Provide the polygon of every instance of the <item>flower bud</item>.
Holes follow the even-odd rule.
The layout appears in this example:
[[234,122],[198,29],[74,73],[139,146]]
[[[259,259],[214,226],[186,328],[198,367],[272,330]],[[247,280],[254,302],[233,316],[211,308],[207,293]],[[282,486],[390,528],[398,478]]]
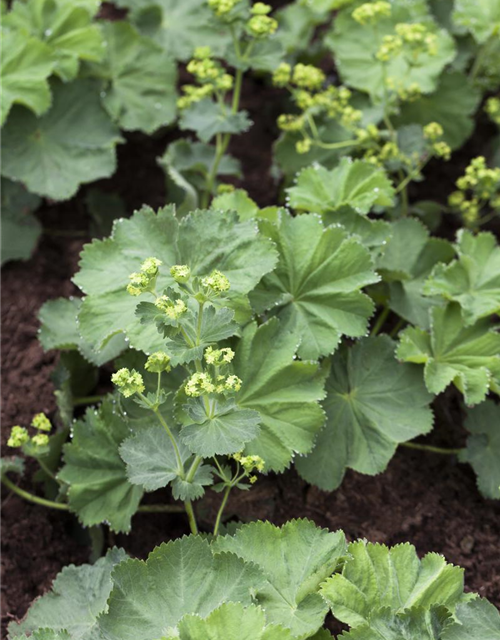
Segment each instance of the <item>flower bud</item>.
[[134,370],[131,371],[127,368],[121,368],[111,376],[111,380],[119,389],[122,394],[126,397],[130,397],[136,393],[142,393],[145,389],[144,383],[141,374]]
[[230,289],[230,284],[228,278],[218,270],[214,270],[209,276],[202,278],[202,285],[208,288],[217,293],[221,293],[226,292]]
[[45,431],[50,432],[52,428],[51,422],[44,413],[37,413],[33,418],[31,424],[33,427],[41,431]]
[[169,372],[171,369],[170,362],[170,358],[165,352],[156,352],[150,355],[147,360],[145,365],[145,369],[150,372],[153,373]]
[[30,439],[27,429],[18,425],[12,427],[11,432],[9,438],[7,442],[7,446],[14,448],[18,448],[27,443]]
[[184,284],[188,282],[190,278],[191,274],[190,268],[186,265],[175,265],[171,267],[170,272],[171,275],[177,283]]

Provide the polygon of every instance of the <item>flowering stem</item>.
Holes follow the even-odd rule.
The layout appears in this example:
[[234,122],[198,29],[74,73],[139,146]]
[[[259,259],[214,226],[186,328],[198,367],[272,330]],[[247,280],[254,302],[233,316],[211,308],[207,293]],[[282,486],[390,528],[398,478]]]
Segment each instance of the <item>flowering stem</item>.
[[493,34],[481,47],[469,73],[469,79],[474,81],[479,73],[483,65],[483,63],[489,52],[492,43],[496,42],[496,38]]
[[60,503],[42,498],[35,495],[22,489],[12,482],[5,474],[1,479],[1,482],[12,491],[27,501],[45,507],[68,511],[70,507],[65,503]]
[[190,468],[186,477],[186,482],[191,482],[194,478],[196,472],[203,459],[201,456],[196,456]]
[[161,387],[161,372],[162,371],[158,372],[158,379],[156,395],[156,400],[157,404],[159,402]]
[[96,404],[102,401],[105,397],[105,395],[95,395],[91,396],[75,397],[72,402],[73,406],[79,406],[91,404]]
[[187,514],[190,527],[191,533],[195,535],[198,534],[198,529],[194,512],[192,504],[190,500],[187,500],[183,503]]
[[440,454],[451,455],[457,455],[463,450],[458,448],[454,449],[450,449],[428,445],[410,442],[402,442],[401,446],[412,449],[426,451]]
[[44,472],[48,476],[59,484],[61,484],[61,482],[56,476],[49,468],[46,464],[42,459],[37,457],[36,459],[39,465]]
[[395,337],[403,326],[404,326],[405,322],[404,318],[400,318],[397,323],[391,331],[389,335],[391,336],[389,337]]
[[222,516],[224,510],[231,490],[233,485],[228,485],[225,490],[221,504],[218,511],[217,516],[214,527],[213,533],[215,536],[218,535],[219,530]]
[[349,140],[340,142],[332,143],[327,143],[317,140],[313,140],[313,144],[321,148],[328,149],[338,149],[351,146],[354,146],[358,144],[358,140]]
[[370,336],[374,336],[378,335],[390,312],[390,308],[386,306],[381,312],[376,321],[371,331]]

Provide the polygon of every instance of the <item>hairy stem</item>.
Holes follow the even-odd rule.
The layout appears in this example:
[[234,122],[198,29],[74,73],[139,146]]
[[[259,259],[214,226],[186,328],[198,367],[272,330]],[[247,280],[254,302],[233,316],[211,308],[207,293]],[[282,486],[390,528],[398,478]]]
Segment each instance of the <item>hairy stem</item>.
[[378,335],[390,312],[389,307],[385,306],[379,315],[371,331],[370,336],[374,336]]
[[403,442],[400,446],[412,449],[447,455],[457,455],[463,450],[459,448],[453,449],[449,449],[435,446],[416,443],[410,442]]
[[198,529],[195,515],[193,507],[191,501],[187,500],[183,503],[188,517],[191,533],[195,535],[198,534]]
[[227,503],[228,499],[232,486],[228,485],[225,490],[221,504],[218,511],[217,516],[215,523],[213,532],[215,536],[218,535],[219,530],[222,516],[224,510]]
[[12,482],[5,474],[1,479],[1,482],[12,491],[27,501],[41,506],[67,511],[69,510],[69,506],[65,503],[60,503],[42,498],[22,489]]

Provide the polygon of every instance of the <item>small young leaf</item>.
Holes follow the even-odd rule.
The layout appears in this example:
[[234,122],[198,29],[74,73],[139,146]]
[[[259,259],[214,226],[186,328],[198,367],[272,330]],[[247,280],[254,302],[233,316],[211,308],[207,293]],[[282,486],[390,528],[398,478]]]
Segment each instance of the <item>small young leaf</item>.
[[445,631],[441,640],[500,640],[500,613],[497,608],[486,600],[479,598],[458,605],[455,612],[458,622]]
[[252,323],[246,327],[237,349],[234,364],[235,374],[243,380],[242,387],[236,398],[239,407],[257,411],[261,417],[261,429],[257,438],[246,446],[246,453],[260,455],[265,462],[265,470],[283,471],[288,466],[296,453],[308,453],[313,446],[314,438],[324,423],[324,414],[318,402],[324,395],[322,381],[317,363],[296,361],[294,357],[298,342],[298,334],[274,318],[259,327]]
[[374,338],[366,338],[349,348],[345,346],[333,357],[331,371],[326,387],[327,396],[323,403],[327,416],[326,425],[318,436],[315,448],[308,456],[297,460],[296,465],[299,472],[306,480],[325,490],[332,491],[340,485],[347,467],[352,468],[359,472],[373,475],[384,471],[398,444],[430,431],[433,423],[433,415],[429,405],[431,397],[426,391],[417,366],[398,364],[394,356],[394,343],[386,335]]
[[470,463],[476,473],[478,486],[480,490],[487,498],[500,499],[500,407],[491,400],[487,400],[475,408],[468,410],[465,426],[471,435],[467,439],[466,449],[462,453],[460,457],[462,461]]
[[157,640],[168,633],[172,632],[186,614],[195,614],[204,617],[225,602],[239,602],[244,605],[251,604],[253,592],[264,582],[260,570],[232,554],[225,553],[213,555],[208,541],[198,536],[190,536],[160,545],[151,553],[146,561],[130,560],[119,565],[113,573],[114,586],[108,601],[108,609],[99,619],[100,630],[108,640]]
[[281,625],[291,630],[294,636],[308,637],[316,632],[322,625],[327,608],[318,592],[321,583],[335,571],[339,562],[346,552],[346,544],[344,534],[340,531],[333,533],[317,527],[313,522],[306,520],[292,520],[280,528],[268,522],[255,522],[245,525],[238,529],[234,536],[219,537],[214,542],[214,551],[219,552],[229,552],[260,568],[266,579],[266,583],[256,593],[256,602],[264,606],[268,622]]
[[453,300],[461,306],[463,317],[466,325],[470,325],[480,319],[490,315],[500,313],[500,249],[493,234],[488,232],[484,232],[474,235],[469,231],[463,229],[458,232],[456,250],[459,258],[448,265],[438,264],[433,270],[424,287],[424,292],[428,295],[441,295],[447,300]]
[[324,228],[320,218],[313,215],[304,215],[293,218],[285,213],[280,217],[279,226],[271,223],[262,224],[262,230],[277,246],[281,259],[273,273],[265,277],[251,297],[253,303],[259,313],[269,308],[284,320],[292,323],[301,339],[297,354],[303,359],[317,359],[334,351],[343,335],[358,337],[366,333],[368,321],[374,310],[373,301],[359,290],[364,286],[377,282],[379,278],[373,269],[373,262],[368,250],[338,227]]
[[360,160],[353,161],[348,158],[343,158],[335,169],[330,171],[319,165],[307,168],[301,171],[297,177],[296,185],[288,189],[291,207],[299,210],[323,214],[331,211],[350,210],[363,215],[367,214],[374,205],[389,207],[393,204],[394,190],[384,170],[370,163]]
[[210,99],[205,99],[193,104],[182,112],[180,117],[179,126],[181,130],[190,130],[195,132],[201,141],[207,143],[217,134],[225,133],[236,134],[245,132],[250,128],[251,124],[246,111],[241,111],[233,113],[229,105],[223,105]]
[[[66,638],[63,630],[67,631],[72,639],[89,640],[97,637],[97,616],[106,609],[107,602],[112,586],[111,574],[114,568],[128,557],[122,549],[113,548],[108,551],[105,557],[101,558],[93,565],[85,564],[78,567],[71,565],[64,568],[58,575],[53,583],[51,591],[34,601],[26,616],[21,623],[12,622],[9,626],[9,637],[16,638],[23,633],[31,633],[38,629],[50,630],[55,634],[63,634],[58,636],[47,636],[52,640]],[[39,638],[45,640],[43,633]]]
[[446,563],[443,557],[435,553],[429,553],[420,561],[414,547],[407,543],[390,548],[383,545],[368,543],[362,540],[350,544],[348,548],[350,556],[345,563],[341,574],[335,574],[323,583],[321,593],[330,606],[335,617],[353,627],[358,627],[370,622],[370,617],[375,610],[387,607],[394,614],[415,606],[429,608],[434,605],[445,605],[452,608],[459,602],[464,590],[464,569]]
[[94,181],[99,178],[108,177],[115,171],[116,165],[115,145],[121,141],[118,129],[114,126],[100,104],[98,88],[94,80],[80,79],[66,85],[59,82],[53,83],[53,105],[48,113],[38,119],[23,107],[15,106],[3,130],[3,156],[2,175],[23,182],[31,192],[57,200],[64,200],[74,196],[80,184]]
[[430,334],[418,328],[408,328],[402,333],[396,356],[404,362],[424,364],[424,377],[428,390],[435,394],[442,393],[452,382],[463,393],[466,403],[470,406],[482,402],[490,389],[500,394],[500,335],[487,320],[481,320],[469,327],[464,327],[459,305],[452,302],[443,308],[435,307],[431,312],[431,325]]

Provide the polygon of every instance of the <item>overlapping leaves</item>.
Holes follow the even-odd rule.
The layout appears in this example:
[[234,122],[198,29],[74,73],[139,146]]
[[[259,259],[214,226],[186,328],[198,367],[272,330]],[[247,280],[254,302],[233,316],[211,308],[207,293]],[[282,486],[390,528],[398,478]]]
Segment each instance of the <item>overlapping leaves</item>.
[[276,253],[270,241],[259,236],[253,222],[240,222],[233,212],[197,211],[178,221],[171,207],[160,209],[156,215],[151,209],[144,207],[128,220],[117,221],[110,238],[87,245],[82,254],[79,273],[75,277],[75,283],[87,294],[80,315],[81,336],[100,349],[115,333],[124,332],[134,347],[149,352],[162,348],[164,342],[153,323],[146,327],[135,314],[138,300],[126,292],[129,274],[139,269],[143,260],[153,255],[163,262],[157,282],[157,288],[160,292],[173,283],[168,269],[175,264],[187,264],[195,275],[206,275],[214,269],[222,271],[230,280],[229,300],[238,301],[253,289],[262,276],[273,268],[276,260]]
[[339,486],[347,467],[352,468],[359,472],[373,475],[383,471],[396,450],[398,444],[430,431],[434,418],[429,407],[431,396],[425,389],[417,366],[398,364],[394,356],[395,345],[389,337],[364,338],[350,348],[345,346],[332,358],[331,369],[326,385],[326,397],[323,403],[327,416],[326,425],[318,435],[315,448],[307,457],[298,459],[296,465],[299,472],[306,480],[325,490],[333,490]]
[[29,259],[35,247],[41,232],[41,224],[33,214],[40,204],[40,198],[28,192],[22,185],[3,178],[1,182],[2,235],[1,256],[2,264],[8,261],[18,259],[25,260]]
[[368,321],[374,309],[371,299],[360,291],[362,287],[378,281],[379,277],[374,271],[370,253],[355,237],[351,237],[341,228],[332,226],[325,229],[320,218],[313,215],[304,215],[293,218],[287,214],[282,214],[276,225],[272,223],[261,223],[262,232],[275,242],[279,252],[280,260],[274,272],[265,278],[251,297],[254,307],[260,312],[270,309],[285,321],[291,323],[301,340],[297,354],[303,359],[315,359],[334,351],[343,335],[358,337],[366,333]]

